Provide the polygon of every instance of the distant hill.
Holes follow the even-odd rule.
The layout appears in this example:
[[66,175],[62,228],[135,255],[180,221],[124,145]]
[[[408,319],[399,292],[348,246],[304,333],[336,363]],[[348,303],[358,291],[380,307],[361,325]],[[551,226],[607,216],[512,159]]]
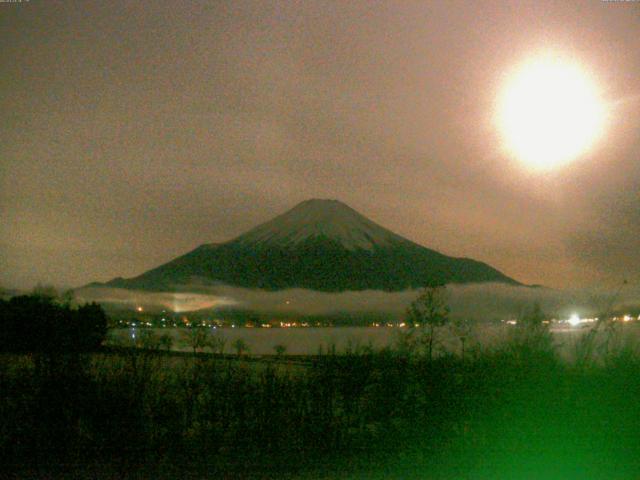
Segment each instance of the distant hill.
[[156,291],[168,291],[190,284],[223,284],[242,287],[275,290],[291,288],[303,288],[321,291],[372,290],[398,291],[438,283],[500,282],[515,285],[520,284],[489,265],[472,259],[450,257],[412,242],[376,224],[340,201],[313,199],[301,203],[285,213],[225,243],[202,245],[182,256],[133,278],[116,278],[104,284],[93,284],[120,288]]
[[14,296],[17,296],[21,294],[20,290],[15,289],[11,289],[2,287],[0,287],[0,299],[7,300]]

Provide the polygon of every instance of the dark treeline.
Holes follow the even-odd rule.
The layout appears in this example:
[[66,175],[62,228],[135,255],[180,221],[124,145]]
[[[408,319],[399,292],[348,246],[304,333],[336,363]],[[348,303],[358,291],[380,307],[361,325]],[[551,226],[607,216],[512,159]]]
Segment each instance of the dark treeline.
[[100,305],[93,303],[74,308],[68,303],[59,303],[49,296],[35,294],[31,295],[16,296],[7,301],[0,299],[0,351],[20,353],[60,353],[83,352],[94,350],[100,347],[107,333],[107,317]]
[[246,362],[197,354],[177,357],[148,350],[112,352],[77,352],[74,363],[59,363],[59,368],[39,369],[34,367],[35,353],[3,353],[0,365],[0,459],[3,471],[21,478],[363,478],[371,479],[532,478],[638,478],[640,469],[640,360],[632,349],[609,350],[597,362],[585,355],[572,364],[559,360],[551,335],[537,321],[522,326],[507,343],[489,350],[470,345],[464,358],[452,355],[429,356],[420,335],[407,337],[397,348],[374,352],[370,347],[351,348],[348,352],[314,357],[309,366],[288,366],[282,362]]

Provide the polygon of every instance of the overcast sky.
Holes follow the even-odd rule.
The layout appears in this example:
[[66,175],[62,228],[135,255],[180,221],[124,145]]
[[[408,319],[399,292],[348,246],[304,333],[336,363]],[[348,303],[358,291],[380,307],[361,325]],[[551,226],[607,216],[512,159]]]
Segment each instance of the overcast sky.
[[[204,243],[227,240],[311,197],[339,199],[380,224],[416,242],[447,254],[481,259],[519,281],[561,287],[617,283],[622,277],[640,283],[640,2],[474,1],[295,2],[195,1],[35,1],[0,4],[0,219],[0,285],[26,288],[39,281],[68,286],[138,274]],[[577,60],[597,81],[613,110],[603,139],[589,153],[563,168],[537,174],[506,154],[494,122],[495,104],[505,77],[515,65],[545,49]]]

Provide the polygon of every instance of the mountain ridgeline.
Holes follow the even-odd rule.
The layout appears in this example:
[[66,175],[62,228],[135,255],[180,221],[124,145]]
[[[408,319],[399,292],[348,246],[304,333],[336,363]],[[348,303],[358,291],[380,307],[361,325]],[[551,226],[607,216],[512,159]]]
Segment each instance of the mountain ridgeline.
[[220,284],[269,290],[300,288],[329,292],[367,290],[398,291],[438,283],[499,282],[516,285],[520,284],[488,265],[471,259],[450,257],[412,242],[378,225],[339,201],[311,199],[299,204],[287,212],[225,243],[202,245],[190,252],[167,263],[130,279],[117,278],[105,284],[112,287],[158,291],[169,291],[195,285],[211,285]]

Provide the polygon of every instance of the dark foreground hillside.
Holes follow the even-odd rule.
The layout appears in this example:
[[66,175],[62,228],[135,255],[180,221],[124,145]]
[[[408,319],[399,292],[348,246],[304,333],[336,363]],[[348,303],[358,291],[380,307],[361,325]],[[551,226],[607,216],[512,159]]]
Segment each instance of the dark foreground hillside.
[[286,363],[260,364],[201,355],[176,357],[158,352],[130,351],[40,357],[4,353],[0,365],[0,470],[11,478],[238,478],[551,479],[632,479],[640,477],[640,359],[629,350],[609,354],[598,366],[586,360],[574,365],[561,364],[547,343],[519,341],[491,351],[473,352],[464,359],[448,356],[432,360],[404,353],[359,351],[316,358],[308,367],[286,368]]

